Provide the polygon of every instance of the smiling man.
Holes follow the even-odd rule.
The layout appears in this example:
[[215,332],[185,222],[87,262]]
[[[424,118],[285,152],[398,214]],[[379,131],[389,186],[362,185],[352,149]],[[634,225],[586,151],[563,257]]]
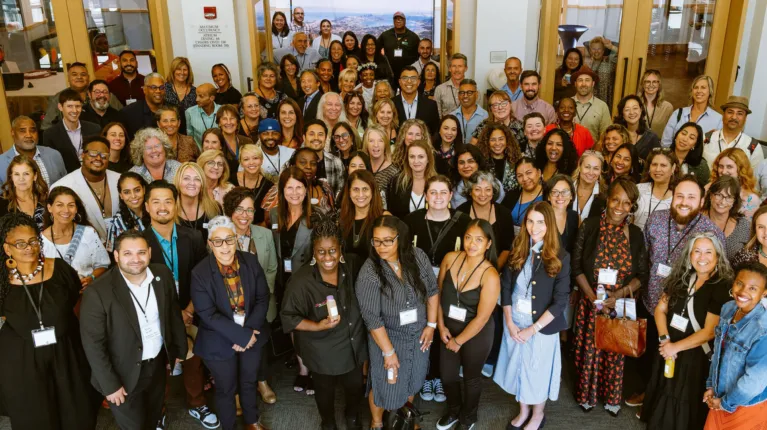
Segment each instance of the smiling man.
[[299,64],[299,71],[314,69],[316,64],[322,57],[316,48],[309,47],[309,38],[307,34],[299,31],[294,34],[291,46],[287,46],[274,51],[274,60],[278,65],[282,57],[288,54],[295,56]]
[[125,50],[120,53],[119,57],[121,72],[116,78],[109,82],[109,89],[124,105],[128,105],[145,98],[143,89],[145,76],[138,72],[138,64],[136,56],[134,52],[129,50]]
[[271,118],[263,119],[259,124],[259,141],[264,155],[261,170],[265,177],[272,182],[276,183],[284,165],[291,157],[295,150],[282,145],[283,139],[279,122],[275,119]]
[[106,239],[106,230],[111,218],[119,211],[119,193],[117,189],[117,183],[121,174],[108,170],[109,144],[105,138],[100,136],[94,136],[85,140],[83,145],[82,164],[81,168],[72,172],[53,184],[52,188],[60,186],[65,186],[75,191],[84,205],[86,213],[91,224],[104,243]]
[[143,90],[145,95],[144,99],[128,105],[121,112],[121,122],[126,126],[128,133],[127,142],[130,142],[138,131],[143,128],[156,126],[156,122],[154,114],[164,103],[165,95],[165,80],[163,76],[158,73],[150,73],[145,77]]
[[439,115],[436,102],[419,94],[418,90],[420,83],[419,73],[414,66],[404,66],[401,72],[399,80],[400,92],[400,97],[394,97],[393,101],[397,110],[398,116],[401,123],[409,119],[419,119],[425,122],[431,135],[438,131],[439,123]]
[[13,146],[7,151],[0,156],[0,185],[7,180],[6,176],[7,168],[10,164],[13,158],[18,155],[24,155],[36,162],[39,168],[44,181],[49,186],[63,177],[67,174],[62,157],[58,151],[54,149],[38,145],[38,140],[39,134],[34,120],[26,116],[19,116],[14,119],[11,124],[11,135],[13,139]]
[[102,127],[112,122],[119,122],[120,118],[120,114],[118,110],[109,105],[109,100],[111,96],[109,88],[106,81],[98,79],[91,82],[88,87],[89,100],[83,107],[81,117],[82,120],[94,123]]
[[209,128],[218,128],[216,121],[216,115],[220,106],[215,101],[217,92],[215,86],[209,83],[205,83],[197,87],[196,106],[192,106],[186,110],[185,114],[187,130],[187,135],[192,136],[200,148],[202,145],[202,134]]
[[571,80],[575,82],[576,94],[573,98],[576,102],[576,115],[575,122],[584,126],[591,132],[594,141],[597,141],[601,135],[612,122],[609,106],[604,101],[597,98],[594,94],[595,85],[599,82],[599,76],[588,68],[582,68],[571,76]]
[[318,155],[318,161],[316,177],[327,180],[335,195],[339,195],[344,185],[344,176],[345,170],[342,162],[339,158],[328,152],[325,152],[325,144],[327,137],[328,130],[324,122],[315,119],[304,124],[304,146],[313,150]]
[[470,144],[472,136],[479,123],[488,118],[488,112],[479,106],[477,102],[479,95],[477,84],[473,79],[465,79],[460,82],[458,94],[461,106],[451,113],[457,117],[460,122],[463,141],[466,145]]
[[80,161],[83,150],[83,142],[85,138],[100,134],[101,128],[96,124],[80,120],[83,103],[78,93],[70,88],[61,92],[58,99],[58,108],[61,114],[62,120],[53,125],[49,130],[45,132],[42,145],[55,149],[61,154],[67,172],[72,172],[80,168]]
[[764,151],[760,141],[754,139],[744,133],[747,116],[751,114],[748,97],[730,96],[725,104],[721,105],[723,128],[718,130],[712,130],[705,134],[703,150],[703,156],[711,169],[716,158],[723,150],[731,148],[738,148],[743,150],[749,158],[752,168],[756,168],[765,158]]
[[383,50],[386,57],[391,67],[394,76],[398,76],[405,65],[410,65],[419,58],[419,54],[418,50],[420,39],[418,35],[406,27],[406,15],[402,12],[398,11],[393,14],[393,28],[384,31],[379,37],[377,41],[377,51]]

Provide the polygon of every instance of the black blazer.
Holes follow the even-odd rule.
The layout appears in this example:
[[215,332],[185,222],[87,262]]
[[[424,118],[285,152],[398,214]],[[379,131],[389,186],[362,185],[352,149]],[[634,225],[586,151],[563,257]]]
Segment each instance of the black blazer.
[[316,119],[318,110],[319,100],[323,94],[321,89],[312,99],[308,106],[304,110],[304,105],[306,101],[306,95],[301,96],[298,100],[298,106],[302,109],[303,113],[303,119],[304,123]]
[[[191,272],[194,267],[208,254],[202,234],[197,230],[176,224],[177,236],[177,240],[176,244],[179,261],[178,263],[179,273],[179,287],[178,296],[179,304],[182,309],[187,307],[191,299],[190,294]],[[149,245],[152,253],[151,262],[167,266],[162,249],[154,231],[150,224],[142,233]]]
[[240,269],[239,274],[243,289],[246,318],[243,327],[235,323],[229,299],[224,282],[214,255],[211,254],[199,263],[192,271],[191,297],[200,320],[199,330],[195,342],[194,353],[206,360],[222,360],[232,357],[235,352],[231,347],[235,344],[244,347],[250,340],[253,330],[258,330],[257,341],[254,347],[261,347],[268,341],[270,328],[266,321],[266,316],[269,304],[269,291],[264,272],[255,255],[248,253],[236,251]]
[[568,207],[567,212],[565,228],[564,232],[560,234],[561,247],[562,245],[568,253],[572,253],[575,243],[579,226],[579,218],[577,212]]
[[[398,182],[402,174],[402,172],[391,179],[386,190],[387,210],[393,215],[401,219],[403,219],[411,212],[409,207],[411,199],[412,183],[404,190],[400,189]],[[424,192],[424,203],[425,201],[425,190]]]
[[[91,383],[104,396],[110,395],[122,387],[131,394],[138,383],[141,370],[142,352],[143,347],[138,316],[126,282],[118,267],[114,266],[98,278],[84,291],[80,312],[80,330],[84,349],[92,370]],[[152,284],[158,305],[164,346],[170,363],[174,363],[176,359],[185,359],[187,354],[187,342],[184,324],[176,295],[175,285],[171,271],[164,265],[150,264],[149,268],[155,278]]]
[[[45,131],[41,145],[56,149],[61,155],[64,161],[64,166],[67,172],[70,173],[81,168],[81,162],[74,145],[70,139],[62,119]],[[81,134],[83,141],[88,137],[100,134],[101,130],[100,125],[81,120]]]
[[[418,96],[415,118],[424,121],[428,128],[430,135],[433,135],[439,131],[439,127],[440,119],[436,102],[426,97],[420,92]],[[397,111],[400,124],[404,122],[406,117],[406,113],[401,95],[393,98],[393,102]]]
[[[590,285],[595,285],[594,272],[594,265],[599,237],[599,232],[601,217],[591,216],[581,223],[573,252],[572,265],[572,274],[574,278],[581,274],[585,275]],[[641,229],[633,224],[629,224],[629,237],[632,267],[632,274],[624,280],[626,284],[635,278],[639,278],[641,285],[646,286],[649,280],[648,254],[645,245],[644,235]]]
[[[563,266],[554,279],[546,273],[544,265],[539,254],[533,262],[533,274],[530,287],[530,297],[532,304],[532,316],[534,323],[548,310],[555,318],[539,332],[547,335],[554,334],[567,329],[567,322],[564,317],[564,312],[569,301],[570,287],[570,254],[561,248],[558,256]],[[507,265],[503,271],[501,279],[501,306],[513,306],[512,297],[520,270],[513,270]]]
[[[138,130],[148,127],[157,127],[154,115],[145,100],[139,100],[126,106],[120,111],[120,120],[125,126],[127,130],[126,142],[130,142]],[[185,121],[185,112],[179,111],[179,117],[182,127],[180,130],[186,130]]]

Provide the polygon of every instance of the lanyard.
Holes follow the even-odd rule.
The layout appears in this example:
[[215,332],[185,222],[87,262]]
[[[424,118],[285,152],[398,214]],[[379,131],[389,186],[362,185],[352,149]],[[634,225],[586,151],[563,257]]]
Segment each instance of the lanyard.
[[170,245],[170,254],[169,256],[161,246],[162,253],[166,263],[170,265],[170,268],[173,273],[174,277],[178,276],[177,274],[175,260],[173,253],[175,246],[176,242],[173,236],[171,236]]
[[[723,140],[723,131],[720,131],[719,136],[718,144],[719,150],[719,152],[722,152],[722,146],[721,144]],[[742,136],[742,131],[735,140],[733,145],[731,147],[736,148],[738,143]],[[725,144],[726,148],[728,146],[725,140]]]
[[584,115],[580,115],[576,108],[576,115],[578,119],[578,122],[581,123],[583,119],[591,108],[592,107],[592,103],[590,102],[588,103],[588,107],[586,110],[583,114]]
[[[487,221],[490,222],[490,219],[492,219],[493,212],[495,211],[495,204],[491,202],[491,208],[488,215]],[[473,201],[471,205],[473,215],[475,219],[481,218],[477,215],[477,214]]]
[[306,61],[307,54],[298,54],[297,50],[296,53],[296,57],[298,60],[298,57],[302,57],[303,60],[302,61],[300,65],[299,71],[304,70],[304,65]]
[[[529,299],[533,277],[540,267],[541,261],[540,259],[533,259],[534,265],[531,269],[530,276],[527,283],[525,297]],[[536,251],[531,249],[531,254],[530,258],[532,258],[534,254],[539,254]]]
[[672,230],[671,222],[671,218],[669,217],[668,221],[667,248],[668,252],[667,257],[667,264],[670,264],[671,260],[671,256],[675,250],[679,245],[692,230],[697,224],[700,219],[701,215],[698,213],[694,222],[689,225],[682,231],[682,235],[677,241],[673,248],[671,248],[671,238],[670,238]]
[[[206,123],[204,117],[202,110],[202,108],[200,112],[200,117],[204,127],[204,130],[206,130],[209,128]],[[213,124],[215,120],[212,120],[211,123],[211,128]]]
[[87,179],[85,180],[86,184],[91,192],[97,203],[102,214],[102,217],[106,217],[105,209],[105,205],[106,197],[108,190],[108,186],[107,177],[105,174],[104,181],[104,190],[103,195],[101,199],[99,199],[95,191]]
[[455,90],[457,90],[459,89],[454,86],[449,86],[450,90],[451,90],[451,94],[453,98],[455,106],[459,106],[459,103],[456,97]]
[[[656,204],[654,208],[652,208],[652,200],[654,197],[654,182],[653,182],[651,190],[650,198],[648,202],[648,218],[656,210],[658,206],[662,203],[663,199],[658,199],[658,203]],[[667,194],[669,190],[668,189],[664,192],[663,197]]]
[[37,306],[35,303],[32,296],[29,291],[25,279],[19,274],[19,278],[21,282],[37,316],[39,324],[41,329],[45,329],[42,320],[42,315],[41,311],[42,303],[43,290],[45,277],[45,264],[43,264],[42,275],[40,285],[40,289],[38,301]]
[[690,279],[688,288],[687,295],[681,315],[683,317],[685,317],[689,301],[690,302],[697,292],[695,288],[695,284],[697,279],[697,275],[693,274]]
[[194,227],[199,217],[199,211],[201,203],[201,201],[198,201],[198,202],[195,213],[195,217],[193,220],[189,220],[184,208],[182,204],[181,207],[186,222],[187,221],[191,221],[192,223],[192,228],[196,228]]
[[467,125],[467,124],[471,122],[471,118],[473,117],[477,110],[478,106],[477,106],[469,119],[466,121],[462,110],[461,113],[461,118],[462,128],[461,130],[463,138],[463,142],[466,143]]
[[144,316],[146,321],[148,322],[148,318],[147,314],[148,308],[148,304],[152,287],[151,281],[147,289],[147,295],[145,303],[143,308],[138,299],[130,288],[128,288],[129,293],[131,294],[132,298],[141,311]]
[[430,240],[430,259],[433,265],[435,264],[434,257],[438,246],[444,238],[447,232],[447,227],[451,225],[450,219],[447,220],[438,233],[436,241],[434,240],[428,218],[424,217],[425,221],[428,235]]
[[277,150],[277,164],[275,165],[272,161],[269,155],[264,150],[265,157],[264,157],[274,169],[277,175],[281,174],[280,173],[280,169],[279,167],[281,164],[281,152],[278,147]]
[[651,115],[648,114],[649,118],[648,123],[648,128],[652,128],[653,121],[655,114],[657,111],[657,106],[653,106],[653,111]]
[[422,203],[423,203],[425,196],[425,191],[424,193],[421,197],[417,204],[412,196],[412,192],[411,191],[410,201],[414,206],[414,210],[418,210]]
[[[523,195],[523,191],[520,195],[519,199],[516,206],[517,210],[517,216],[516,218],[521,221],[520,219],[521,213],[521,207],[523,204],[522,199]],[[543,188],[541,188],[534,198],[528,202],[528,205],[533,202],[541,195],[542,189]]]

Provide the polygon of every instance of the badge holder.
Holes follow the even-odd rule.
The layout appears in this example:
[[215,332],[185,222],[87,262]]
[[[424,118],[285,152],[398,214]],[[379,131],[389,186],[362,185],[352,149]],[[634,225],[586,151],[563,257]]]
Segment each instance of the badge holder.
[[38,318],[40,329],[31,330],[33,341],[35,348],[40,348],[46,346],[57,344],[55,329],[53,326],[45,327],[42,321],[42,315],[41,311],[43,291],[44,287],[43,283],[45,278],[44,266],[43,266],[39,297],[38,300],[39,307],[34,301],[30,293],[25,280],[20,275],[19,278]]
[[459,307],[455,305],[450,305],[448,317],[454,320],[461,322],[465,322],[467,314],[467,309]]
[[233,316],[234,322],[238,325],[244,328],[245,316],[244,312],[235,312]]
[[417,309],[411,309],[405,310],[400,312],[400,326],[408,325],[417,322]]

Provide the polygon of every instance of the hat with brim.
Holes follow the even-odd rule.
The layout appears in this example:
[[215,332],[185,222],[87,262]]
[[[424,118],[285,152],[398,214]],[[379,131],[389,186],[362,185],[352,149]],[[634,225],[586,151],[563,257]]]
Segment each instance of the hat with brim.
[[749,108],[749,101],[748,97],[738,96],[729,96],[726,103],[720,106],[721,110],[724,112],[728,108],[736,108],[744,110],[749,114],[753,113]]
[[579,77],[584,75],[586,76],[590,76],[595,83],[599,83],[599,77],[593,70],[586,66],[582,66],[579,70],[572,74],[570,80],[571,83],[575,83]]
[[403,19],[406,19],[406,17],[404,13],[400,11],[394,12],[393,19],[395,19],[399,17]]

